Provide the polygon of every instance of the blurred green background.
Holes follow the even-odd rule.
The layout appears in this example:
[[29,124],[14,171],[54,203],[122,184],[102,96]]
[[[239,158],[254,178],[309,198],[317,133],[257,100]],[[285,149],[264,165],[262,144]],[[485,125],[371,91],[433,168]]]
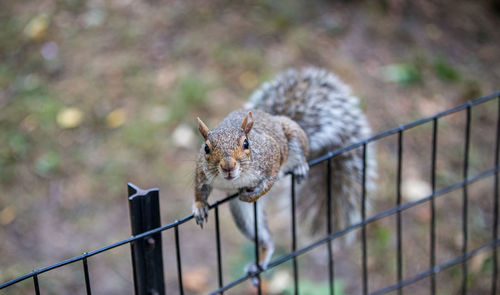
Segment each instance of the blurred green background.
[[[314,65],[333,71],[349,84],[360,99],[375,133],[426,116],[499,89],[500,73],[500,16],[493,8],[493,1],[397,0],[355,1],[224,1],[40,0],[36,1],[0,1],[0,282],[127,237],[130,233],[125,185],[129,181],[143,188],[160,187],[163,224],[190,214],[194,163],[200,142],[194,119],[199,115],[211,128],[227,113],[241,106],[254,88],[286,68]],[[191,224],[181,231],[182,247],[187,294],[203,294],[217,285],[211,271],[215,266],[214,233],[212,221],[203,232]],[[97,294],[132,294],[129,247],[121,247],[90,261],[92,283]],[[395,267],[387,253],[394,250],[394,233],[391,222],[376,224],[369,230],[373,241],[370,282],[371,290],[393,282]],[[463,115],[442,123],[440,184],[449,184],[460,171],[462,154]],[[225,282],[239,276],[253,249],[237,232],[225,210],[220,215],[228,223],[223,235]],[[411,185],[428,179],[428,136],[431,126],[424,126],[408,137],[406,174]],[[494,106],[489,105],[474,113],[475,139],[471,153],[472,171],[491,163],[491,157],[484,157],[486,150],[491,152],[491,131],[496,121]],[[395,138],[379,144],[381,195],[374,203],[374,208],[388,208],[394,204]],[[75,265],[40,277],[43,294],[84,292],[80,266]],[[327,252],[318,250],[301,258],[301,280],[305,294],[319,294],[326,288],[325,271],[315,270]],[[354,294],[360,290],[354,274],[359,274],[359,252],[339,250],[338,293]],[[164,233],[167,288],[174,295],[177,291],[172,234]],[[426,236],[427,211],[408,212],[409,240]],[[289,264],[268,275],[270,292],[289,294]],[[472,223],[479,237],[487,237],[489,216],[483,211],[490,205],[479,200]],[[489,282],[478,280],[489,272],[490,257],[486,255],[478,261],[470,282],[477,283],[477,295],[487,288]],[[456,231],[443,227],[443,258],[460,248],[460,240],[456,241]],[[443,294],[453,294],[459,289],[460,270],[452,270],[443,277]],[[274,217],[274,232],[287,241],[278,243],[277,254],[288,251],[288,224]],[[408,255],[406,275],[426,267],[421,255]],[[452,224],[444,217],[459,218],[459,197],[442,205],[457,210],[443,213],[444,224]],[[2,294],[31,294],[31,280],[18,286],[1,290]],[[233,294],[252,293],[252,287],[246,282]],[[419,246],[406,244],[409,253],[420,253]],[[486,194],[491,187],[476,189]],[[414,288],[425,288],[428,281]]]

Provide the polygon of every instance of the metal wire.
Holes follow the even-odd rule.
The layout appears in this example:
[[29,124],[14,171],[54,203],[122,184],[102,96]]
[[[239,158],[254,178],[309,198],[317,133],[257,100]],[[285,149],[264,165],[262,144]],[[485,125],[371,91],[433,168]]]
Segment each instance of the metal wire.
[[84,258],[83,261],[84,276],[85,280],[86,291],[87,295],[91,295],[92,294],[91,290],[90,279],[89,273],[88,266],[87,258]]
[[[326,209],[327,215],[326,217],[327,221],[327,236],[331,235],[332,231],[332,224],[331,217],[332,219],[331,209],[331,200],[332,196],[331,179],[331,159],[328,159],[327,162],[327,193],[327,211]],[[329,289],[330,295],[334,295],[335,291],[334,284],[334,265],[332,249],[332,240],[328,240],[327,247],[328,258],[329,280]]]
[[33,276],[33,278],[35,293],[36,295],[40,295],[40,292],[38,278],[38,274],[35,273]]
[[[268,268],[269,270],[293,258],[308,252],[321,245],[326,244],[329,240],[333,240],[339,238],[344,235],[361,227],[365,224],[371,223],[386,217],[409,209],[451,192],[464,186],[498,174],[499,167],[482,172],[466,179],[435,191],[435,193],[415,201],[407,202],[399,206],[393,207],[367,218],[364,222],[360,222],[347,227],[345,229],[333,233],[328,236],[306,246],[292,253],[280,257],[269,263]],[[400,284],[392,285],[401,287],[410,284],[409,281],[417,281],[440,271],[446,263],[442,265],[426,271],[410,279],[405,280]],[[209,294],[217,294],[240,284],[251,277],[247,274],[239,278],[214,291]],[[489,243],[484,245],[478,249],[469,252],[465,260],[486,249],[490,249],[496,247],[500,244],[500,240],[496,239]],[[382,294],[398,289],[389,289],[385,292],[377,291],[372,294]],[[37,270],[32,272],[30,277],[34,277],[41,271]],[[454,264],[447,266],[451,266],[462,261],[455,262],[457,259],[453,259]],[[179,225],[179,221],[175,221],[174,226]],[[1,288],[7,287],[5,283]]]
[[[492,240],[498,240],[498,230],[499,208],[499,189],[498,170],[494,176],[494,183],[493,206],[493,225]],[[498,265],[498,251],[496,247],[492,249],[493,254],[492,261],[492,275],[491,294],[493,295],[497,294]],[[497,120],[495,148],[495,167],[499,168],[499,161],[500,139],[500,94],[497,100]]]
[[[308,252],[326,243],[330,240],[338,239],[346,234],[362,227],[363,225],[368,224],[395,214],[409,209],[456,190],[467,184],[467,185],[492,176],[499,171],[499,167],[485,171],[467,179],[442,188],[435,191],[435,193],[417,200],[404,203],[399,206],[393,207],[367,218],[363,221],[349,226],[339,231],[333,233],[328,236],[318,240],[294,252],[280,257],[269,263],[268,269],[271,269],[298,256]],[[229,289],[245,281],[251,277],[249,275],[245,275],[226,285],[209,294],[215,294]],[[439,272],[442,267],[440,266],[421,273],[418,280]],[[471,251],[467,257],[467,259],[479,253],[477,251]],[[496,243],[485,244],[490,245],[497,246],[500,242],[495,240]],[[407,285],[406,279],[401,286]]]
[[[219,214],[219,208],[218,203],[216,207],[215,205],[215,232],[216,238],[217,258],[217,262],[218,278],[219,288],[223,286],[223,280],[222,263],[221,244],[220,239],[220,235]],[[219,294],[223,294],[222,292]]]
[[463,262],[479,254],[480,253],[490,249],[494,249],[500,245],[500,240],[494,240],[466,253],[448,261],[418,274],[399,283],[392,285],[388,286],[370,294],[371,295],[379,295],[389,293],[395,290],[401,289],[405,286],[407,286],[425,278],[436,274],[453,266]]
[[181,257],[179,241],[178,225],[178,221],[175,222],[177,223],[174,228],[175,238],[176,253],[177,267],[178,284],[179,288],[179,294],[183,295],[184,293],[183,287],[182,272],[182,268]]
[[[462,204],[462,255],[465,255],[467,252],[468,230],[468,185],[463,185]],[[471,108],[469,105],[466,110],[466,116],[465,137],[464,148],[463,171],[463,179],[466,180],[468,176],[469,156],[470,139],[471,119]],[[465,295],[467,294],[467,273],[468,273],[466,260],[462,264],[462,294]]]
[[257,270],[257,274],[255,275],[257,279],[257,293],[260,295],[262,292],[262,288],[261,284],[260,275],[261,270],[259,262],[259,249],[258,228],[258,213],[257,202],[256,200],[253,204],[254,214],[254,231],[255,257],[255,265]]
[[[292,238],[292,242],[291,249],[292,247],[292,252],[295,252],[297,248],[297,243],[296,238],[297,240],[296,227],[296,217],[295,194],[295,176],[296,175],[292,174],[291,179],[291,226]],[[297,295],[299,294],[298,270],[298,267],[296,257],[293,257],[292,260],[293,265],[294,287],[294,294]]]
[[[433,196],[430,200],[430,212],[431,216],[430,227],[430,269],[434,269],[435,265],[436,249],[436,236],[435,231],[436,227],[435,206],[435,199]],[[436,189],[436,164],[437,142],[437,138],[438,118],[434,118],[433,121],[432,146],[431,171],[431,181],[432,193],[434,196]],[[431,278],[430,291],[432,295],[434,295],[436,291],[436,280],[435,273],[431,272]]]
[[363,289],[363,294],[366,295],[368,294],[368,283],[367,250],[367,244],[366,227],[366,223],[364,223],[366,219],[366,158],[367,148],[365,143],[362,147],[362,188],[361,211],[361,216],[363,224],[362,227],[362,275],[363,281],[362,285]]
[[[397,241],[397,282],[401,283],[403,279],[402,254],[403,249],[402,244],[402,218],[401,211],[397,211],[397,223],[396,221],[397,227],[396,231]],[[401,204],[402,198],[401,193],[402,171],[403,139],[403,133],[401,129],[398,134],[398,149],[397,172],[397,183],[396,192],[397,196],[396,205],[398,208]],[[403,289],[399,287],[398,291],[398,295],[403,295]]]
[[359,147],[363,145],[383,138],[397,133],[402,130],[405,131],[429,122],[442,117],[461,111],[469,106],[473,106],[484,103],[500,96],[500,91],[483,97],[472,100],[467,103],[457,106],[436,114],[432,116],[424,118],[418,120],[407,124],[401,125],[398,127],[384,131],[364,140],[344,147],[333,151],[310,161],[309,160],[309,165],[312,166],[316,165],[328,159],[339,155]]
[[[332,241],[354,230],[361,228],[362,236],[363,294],[368,294],[368,281],[366,225],[396,213],[397,223],[397,283],[376,291],[370,294],[383,294],[396,290],[401,294],[404,286],[410,285],[419,280],[430,277],[431,283],[431,294],[435,294],[436,286],[436,274],[442,270],[457,264],[462,264],[462,293],[467,294],[467,267],[466,260],[483,251],[492,250],[492,275],[491,294],[497,294],[498,268],[498,247],[500,243],[498,236],[499,202],[498,196],[499,192],[498,174],[499,168],[500,122],[500,91],[492,94],[469,102],[420,120],[385,131],[363,141],[341,148],[309,162],[311,167],[324,161],[328,162],[327,173],[330,181],[331,158],[359,147],[363,149],[362,221],[337,232],[332,232],[330,216],[327,216],[327,236],[301,249],[297,249],[296,232],[295,199],[295,189],[294,178],[292,174],[292,252],[274,260],[268,265],[270,269],[290,260],[293,262],[295,295],[299,292],[297,257],[321,245],[326,245],[328,249],[330,294],[334,294],[334,263],[331,248]],[[365,210],[366,194],[366,144],[397,133],[398,135],[398,156],[397,195],[396,206],[367,218]],[[415,201],[402,203],[401,196],[402,149],[403,131],[433,121],[431,176],[432,194]],[[463,175],[463,180],[440,189],[436,189],[436,159],[438,124],[438,119],[465,109],[467,113]],[[401,215],[403,211],[429,201],[431,209],[429,269],[407,279],[403,279],[403,261],[402,228]],[[471,118],[470,120],[471,107],[496,98],[498,107],[495,150],[495,167],[470,177],[468,172]],[[462,228],[462,255],[436,266],[435,202],[436,198],[459,188],[463,189]],[[467,247],[468,233],[467,223],[468,213],[468,199],[467,186],[474,182],[489,177],[494,177],[492,240],[469,252]],[[89,252],[31,272],[8,281],[0,285],[0,290],[32,277],[36,295],[40,293],[38,279],[39,275],[57,268],[79,261],[83,262],[87,294],[91,294],[88,264],[87,259],[98,254],[169,229],[174,228],[177,260],[177,268],[180,294],[184,293],[183,289],[179,238],[178,234],[179,226],[193,219],[193,213],[183,218],[174,222],[131,237]],[[220,247],[220,235],[218,206],[234,199],[238,195],[231,195],[209,206],[210,210],[215,208],[217,253],[219,288],[210,294],[219,294],[245,281],[251,277],[247,274],[223,286],[222,255]],[[256,202],[254,204],[255,248],[256,265],[258,266],[259,248],[257,220],[258,215]],[[331,215],[331,185],[329,180],[328,186],[327,215]],[[264,270],[258,268],[256,275],[259,280],[258,293],[261,294],[260,275]]]

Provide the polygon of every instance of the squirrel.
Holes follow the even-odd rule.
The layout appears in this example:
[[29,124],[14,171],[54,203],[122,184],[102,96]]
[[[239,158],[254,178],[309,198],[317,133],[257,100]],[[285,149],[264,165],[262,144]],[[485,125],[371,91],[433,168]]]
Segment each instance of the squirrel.
[[[274,80],[265,83],[252,94],[244,109],[232,111],[212,131],[198,117],[198,129],[204,140],[196,164],[193,212],[197,224],[202,227],[208,216],[209,205],[207,199],[214,187],[230,194],[238,193],[239,197],[230,201],[230,209],[236,225],[247,238],[254,240],[253,202],[265,195],[276,181],[291,172],[299,184],[297,191],[298,207],[311,222],[314,233],[326,219],[327,189],[327,171],[324,166],[316,165],[310,169],[307,161],[371,136],[371,129],[365,116],[358,106],[358,98],[352,95],[349,87],[334,74],[323,69],[311,67],[300,70],[290,69],[278,74]],[[363,180],[363,154],[361,149],[355,149],[331,158],[331,167],[332,211],[333,225],[337,229],[360,220],[361,194]],[[274,243],[267,225],[262,201],[257,203],[257,221],[260,252],[258,265],[251,264],[245,270],[251,276],[261,270],[266,269],[274,250]],[[372,146],[367,146],[365,183],[367,192],[374,190],[375,168],[376,164]]]

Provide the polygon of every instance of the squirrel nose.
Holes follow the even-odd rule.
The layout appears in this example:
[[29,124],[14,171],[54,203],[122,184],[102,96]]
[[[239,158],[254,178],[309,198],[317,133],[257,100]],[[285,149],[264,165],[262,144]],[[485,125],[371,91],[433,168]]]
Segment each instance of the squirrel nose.
[[234,170],[236,166],[236,160],[235,160],[232,158],[224,158],[226,159],[222,159],[220,163],[220,167],[223,172],[230,172]]

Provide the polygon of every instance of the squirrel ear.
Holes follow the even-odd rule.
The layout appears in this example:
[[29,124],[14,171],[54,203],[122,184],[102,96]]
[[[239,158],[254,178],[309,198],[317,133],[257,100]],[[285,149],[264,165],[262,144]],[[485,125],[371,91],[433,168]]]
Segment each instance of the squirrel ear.
[[244,131],[247,135],[248,134],[253,126],[254,120],[253,121],[253,116],[251,111],[250,110],[244,118],[242,122],[241,127]]
[[198,122],[198,129],[200,133],[203,137],[206,140],[210,131],[207,126],[203,123],[199,117],[197,118]]

